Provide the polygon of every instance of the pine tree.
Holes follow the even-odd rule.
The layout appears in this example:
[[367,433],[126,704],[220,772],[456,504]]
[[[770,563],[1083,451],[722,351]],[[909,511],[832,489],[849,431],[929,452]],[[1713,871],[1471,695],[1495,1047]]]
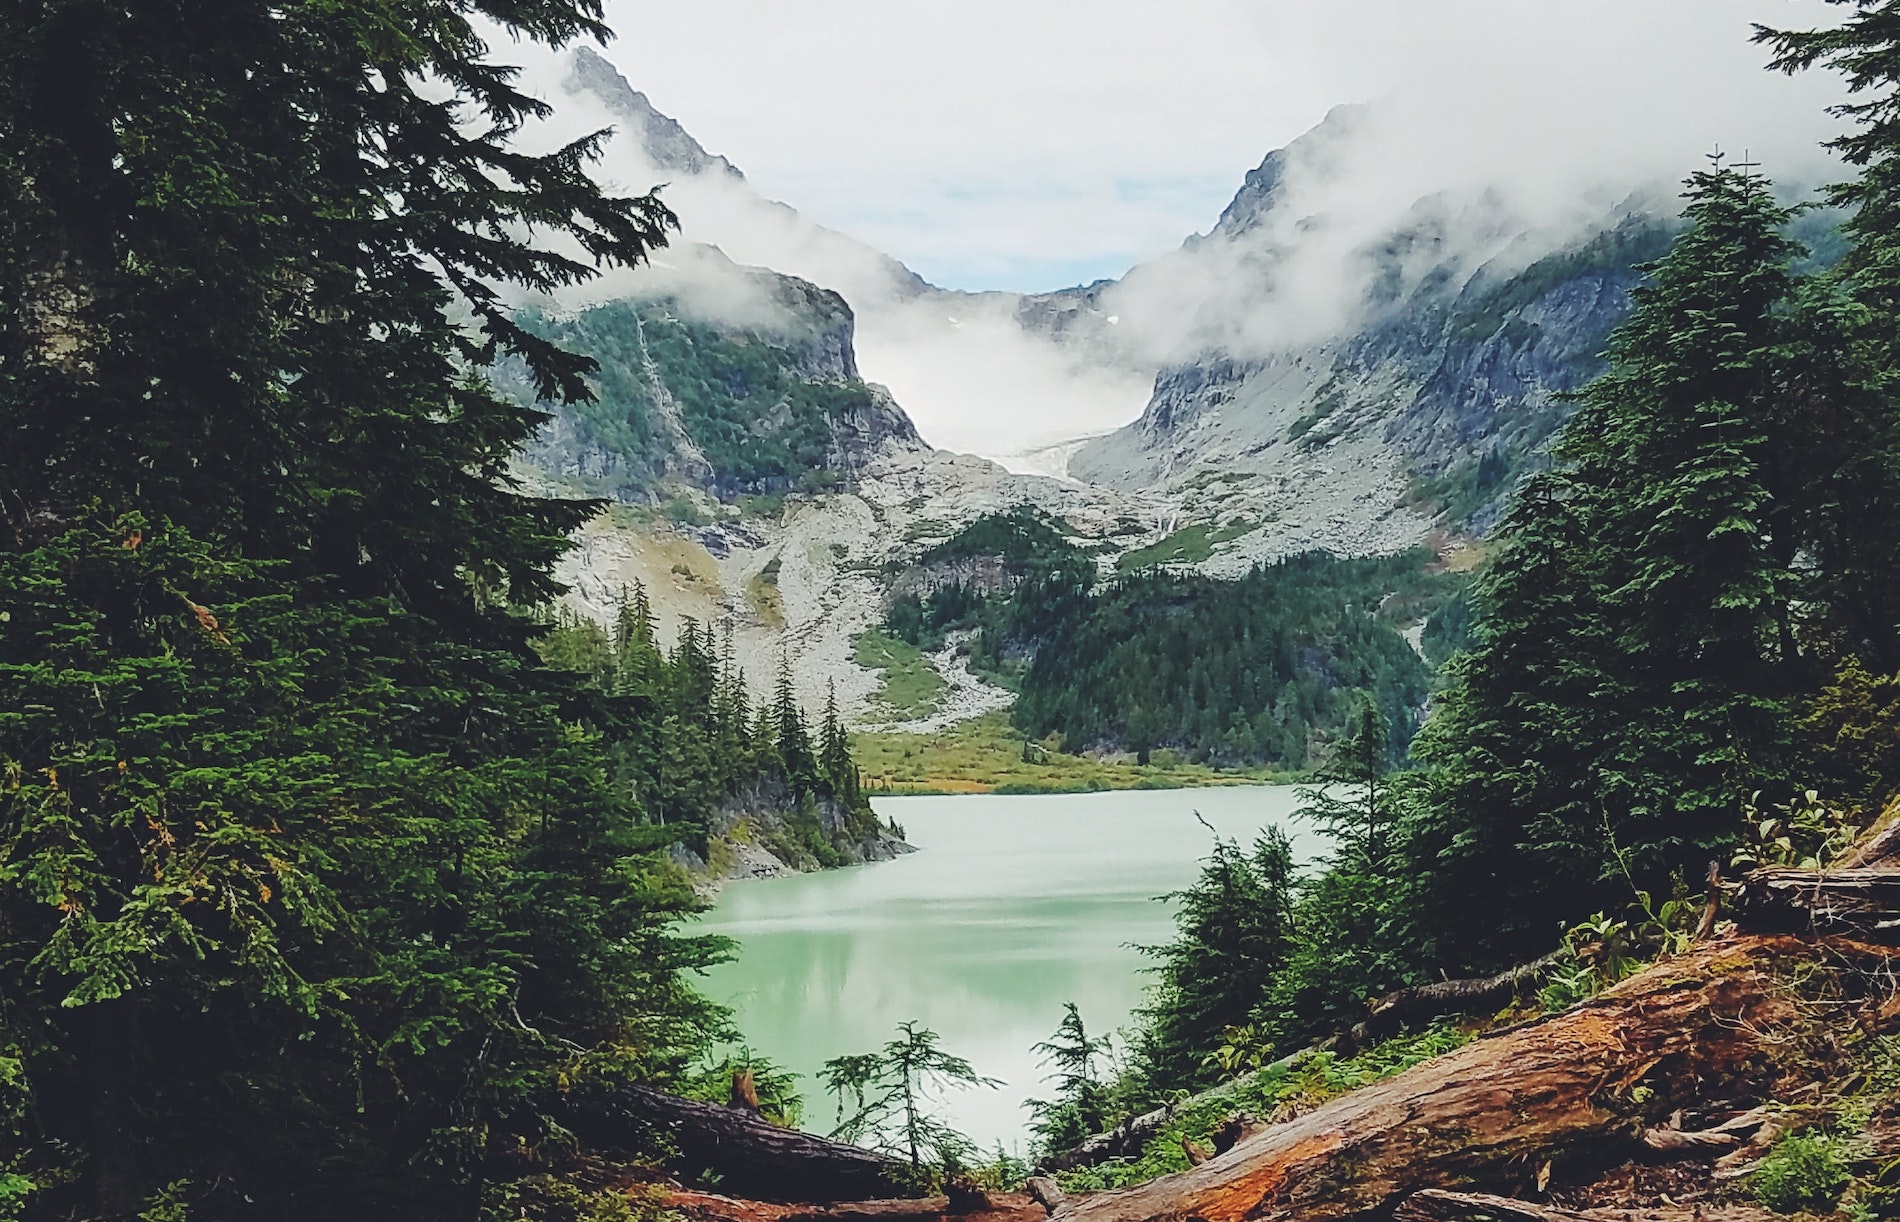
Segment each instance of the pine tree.
[[1417,753],[1434,767],[1408,834],[1422,943],[1461,969],[1530,954],[1552,941],[1559,927],[1640,888],[1665,890],[1671,871],[1695,875],[1738,834],[1740,801],[1754,789],[1788,782],[1788,694],[1801,680],[1801,661],[1787,629],[1804,584],[1793,564],[1801,489],[1786,481],[1775,454],[1804,443],[1788,433],[1781,393],[1794,377],[1786,346],[1795,246],[1781,233],[1789,218],[1760,178],[1720,165],[1689,180],[1686,232],[1636,292],[1633,313],[1612,339],[1609,370],[1587,388],[1555,447],[1556,469],[1529,483],[1500,531],[1505,550],[1477,591],[1474,642]]
[[791,788],[802,793],[808,791],[818,780],[818,766],[793,686],[789,658],[781,655],[771,714],[776,752]]
[[[480,370],[504,353],[523,362],[544,399],[584,398],[591,363],[518,329],[501,301],[508,284],[545,292],[646,256],[673,221],[657,197],[607,198],[585,176],[599,136],[536,157],[507,142],[546,107],[512,87],[461,4],[432,0],[290,8],[231,0],[102,8],[63,0],[25,0],[0,15],[0,608],[0,1085],[12,1168],[38,1185],[33,1207],[46,1215],[133,1217],[162,1189],[205,1216],[237,1216],[268,1200],[284,1217],[472,1216],[495,1150],[540,1142],[539,1098],[565,1073],[671,1073],[719,1020],[676,976],[714,951],[668,931],[693,898],[647,866],[658,843],[607,777],[597,701],[533,654],[556,560],[594,505],[527,494],[507,469],[545,415],[491,394]],[[605,35],[594,0],[530,0],[483,10],[502,32],[552,43]],[[521,241],[527,230],[559,236],[573,257]]]

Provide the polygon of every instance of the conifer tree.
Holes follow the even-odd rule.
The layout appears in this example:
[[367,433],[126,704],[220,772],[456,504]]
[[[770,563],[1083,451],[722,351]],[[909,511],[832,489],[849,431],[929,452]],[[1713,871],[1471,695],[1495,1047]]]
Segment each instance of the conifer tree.
[[1293,949],[1293,863],[1291,845],[1279,829],[1268,829],[1248,854],[1236,842],[1217,840],[1195,883],[1177,895],[1176,937],[1164,946],[1145,948],[1159,958],[1156,983],[1141,1014],[1144,1024],[1137,1050],[1139,1072],[1156,1091],[1210,1084],[1216,1075],[1205,1060],[1226,1028],[1248,1023]]
[[789,784],[796,790],[803,792],[817,780],[818,771],[809,734],[804,723],[793,686],[789,658],[781,654],[771,713],[776,752]]
[[[668,930],[693,899],[645,864],[658,843],[607,777],[595,700],[533,655],[555,560],[594,505],[532,496],[509,477],[509,463],[546,416],[490,393],[480,370],[503,353],[522,360],[544,399],[581,399],[591,364],[515,327],[501,298],[509,284],[546,292],[646,256],[673,223],[658,197],[610,198],[585,175],[599,135],[535,156],[508,142],[546,107],[515,88],[472,21],[554,45],[605,34],[596,0],[283,6],[228,0],[157,6],[22,0],[0,15],[0,670],[0,1094],[10,1160],[44,1215],[130,1217],[152,1208],[239,1217],[266,1201],[285,1217],[472,1217],[499,1150],[538,1145],[542,1093],[580,1072],[670,1074],[718,1021],[676,976],[712,952]],[[526,231],[560,236],[569,255],[521,240]]]
[[1812,491],[1802,542],[1814,555],[1816,574],[1807,596],[1824,599],[1847,649],[1879,674],[1900,674],[1900,527],[1900,409],[1893,389],[1900,364],[1900,94],[1900,5],[1890,0],[1833,0],[1853,10],[1846,20],[1827,30],[1788,31],[1757,27],[1757,39],[1773,48],[1773,67],[1792,73],[1823,65],[1841,73],[1852,97],[1834,111],[1853,128],[1830,144],[1857,174],[1830,189],[1830,201],[1848,210],[1841,226],[1851,246],[1832,274],[1813,278],[1800,299],[1798,342],[1805,376],[1786,396],[1793,447],[1784,460]]
[[828,682],[826,703],[821,728],[818,762],[820,772],[835,799],[847,809],[855,809],[861,802],[856,766],[851,754],[849,740],[838,711],[835,682]]
[[1478,590],[1474,643],[1417,752],[1435,766],[1409,833],[1422,941],[1461,969],[1534,953],[1570,921],[1635,889],[1665,890],[1671,870],[1694,876],[1738,834],[1740,801],[1753,789],[1787,782],[1788,697],[1801,667],[1785,630],[1803,583],[1793,564],[1800,489],[1777,477],[1776,452],[1803,444],[1786,431],[1780,396],[1793,377],[1786,346],[1795,246],[1781,233],[1789,218],[1760,177],[1719,164],[1688,181],[1688,230],[1636,291],[1633,313],[1612,339],[1609,370],[1585,390],[1555,449],[1556,469],[1528,484],[1500,531],[1505,549]]

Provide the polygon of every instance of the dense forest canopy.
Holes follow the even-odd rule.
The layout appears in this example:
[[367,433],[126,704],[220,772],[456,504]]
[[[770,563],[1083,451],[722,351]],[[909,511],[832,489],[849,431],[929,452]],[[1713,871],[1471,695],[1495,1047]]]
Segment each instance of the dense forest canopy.
[[[547,107],[517,90],[476,27],[553,44],[607,36],[596,1],[131,4],[25,0],[0,16],[0,678],[0,1127],[0,1200],[39,1216],[467,1217],[500,1201],[539,1201],[548,1091],[597,1074],[669,1080],[725,1023],[681,976],[721,950],[674,927],[696,902],[659,853],[675,836],[614,776],[622,713],[534,653],[554,562],[594,505],[524,494],[507,466],[546,416],[490,392],[479,371],[503,353],[523,362],[541,399],[585,400],[591,362],[521,329],[500,302],[508,285],[546,292],[646,257],[674,224],[659,198],[606,196],[586,174],[600,137],[529,156],[509,139]],[[528,230],[563,238],[568,255],[518,240]]]
[[[1018,728],[1037,740],[1057,734],[1069,749],[1101,748],[1132,751],[1143,759],[1162,748],[1222,764],[1305,768],[1323,756],[1325,742],[1342,729],[1359,693],[1371,694],[1391,728],[1390,755],[1401,757],[1425,707],[1432,669],[1400,632],[1407,624],[1437,623],[1433,645],[1449,648],[1462,633],[1462,577],[1427,571],[1427,552],[1352,560],[1315,552],[1260,567],[1234,581],[1156,568],[1126,573],[1099,587],[1093,555],[1069,540],[1059,524],[1027,508],[983,517],[918,557],[919,569],[948,574],[943,582],[899,594],[886,613],[886,630],[924,649],[941,648],[949,633],[964,632],[973,664],[1020,689],[1012,717]],[[957,562],[996,561],[1010,576],[1002,585],[961,575]]]
[[[699,904],[666,853],[704,843],[727,804],[769,788],[789,807],[795,846],[821,862],[875,831],[834,701],[814,731],[782,670],[772,699],[754,705],[719,636],[696,624],[664,647],[638,590],[610,627],[556,615],[553,566],[597,503],[532,496],[508,472],[557,401],[597,428],[652,441],[651,386],[599,384],[627,404],[591,407],[597,361],[564,345],[685,345],[666,393],[741,490],[811,475],[820,420],[853,408],[853,383],[780,381],[787,354],[626,308],[577,325],[515,316],[503,294],[561,289],[662,246],[674,220],[657,196],[610,197],[587,176],[598,135],[537,157],[510,139],[545,111],[488,52],[481,29],[556,45],[607,37],[598,0],[391,0],[378,4],[15,2],[0,17],[0,720],[0,1217],[564,1218],[624,1216],[627,1200],[564,1180],[575,1147],[552,1102],[581,1086],[638,1082],[706,1094],[727,1020],[690,982],[728,948],[679,928]],[[927,552],[887,623],[916,645],[963,637],[977,667],[1019,687],[1018,726],[1069,743],[1313,768],[1303,814],[1331,835],[1327,859],[1301,871],[1281,838],[1219,845],[1188,890],[1119,1078],[1073,1006],[1044,1049],[1059,1074],[1036,1125],[1054,1143],[1341,1030],[1385,989],[1519,964],[1587,933],[1600,954],[1669,945],[1707,868],[1774,850],[1762,827],[1847,827],[1893,794],[1900,743],[1900,0],[1861,0],[1830,30],[1759,33],[1781,70],[1834,66],[1848,78],[1844,250],[1805,247],[1803,221],[1752,168],[1716,163],[1686,181],[1685,212],[1540,471],[1521,483],[1476,585],[1426,571],[1423,557],[1296,556],[1229,582],[1139,567],[1108,580],[1061,524],[1024,511],[984,519]],[[877,1061],[835,1062],[839,1093],[859,1092],[861,1134],[938,1150],[908,1092],[928,1075],[979,1076],[914,1026]],[[784,409],[779,432],[741,428],[727,407],[756,398]],[[1527,461],[1492,450],[1468,469],[1487,494]],[[1420,623],[1427,655],[1455,652],[1439,686],[1399,628]],[[509,398],[486,379],[502,361],[533,393]],[[796,1112],[781,1077],[765,1074],[774,1113]],[[568,255],[520,239],[555,233]]]
[[[1895,354],[1885,231],[1849,222],[1856,244],[1836,267],[1815,270],[1765,179],[1719,160],[1686,182],[1685,229],[1635,293],[1635,305],[1552,450],[1552,467],[1522,484],[1468,605],[1449,604],[1439,634],[1470,633],[1403,771],[1392,769],[1381,706],[1366,699],[1329,746],[1304,813],[1334,836],[1329,859],[1303,876],[1289,871],[1277,846],[1220,844],[1181,908],[1179,938],[1158,950],[1160,978],[1123,1092],[1146,1102],[1354,1026],[1369,999],[1423,981],[1485,973],[1537,958],[1573,940],[1624,963],[1689,935],[1701,905],[1684,900],[1714,865],[1761,860],[1761,843],[1866,822],[1900,783],[1900,584],[1900,417],[1890,397]],[[1244,968],[1201,968],[1247,944]],[[1547,986],[1562,1001],[1573,976]]]
[[612,629],[566,611],[535,647],[548,664],[581,673],[603,697],[601,728],[611,780],[640,801],[649,818],[671,828],[675,841],[705,857],[724,812],[747,808],[783,814],[787,841],[774,846],[783,859],[829,866],[863,858],[846,855],[880,833],[864,793],[835,698],[827,702],[815,735],[794,695],[788,671],[781,670],[771,698],[753,707],[746,677],[733,660],[730,628],[723,637],[687,619],[670,653],[658,641],[645,589],[636,585],[623,601]]

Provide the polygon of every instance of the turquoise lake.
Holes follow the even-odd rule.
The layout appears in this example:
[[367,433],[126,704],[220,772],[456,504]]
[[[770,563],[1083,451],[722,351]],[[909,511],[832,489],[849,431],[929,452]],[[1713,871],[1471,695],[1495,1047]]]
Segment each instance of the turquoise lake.
[[805,1127],[824,1132],[835,1115],[815,1076],[827,1058],[872,1050],[891,1038],[898,1022],[914,1019],[940,1033],[944,1047],[1007,1084],[999,1089],[953,1092],[941,1101],[940,1115],[987,1147],[1022,1148],[1027,1117],[1024,1100],[1048,1093],[1031,1046],[1052,1034],[1066,1001],[1076,1001],[1091,1032],[1123,1028],[1141,1000],[1149,960],[1136,948],[1170,939],[1174,905],[1159,898],[1192,882],[1210,849],[1214,830],[1247,844],[1269,824],[1284,828],[1302,860],[1320,852],[1322,839],[1291,816],[1297,800],[1291,786],[1064,795],[879,798],[875,809],[902,824],[918,852],[890,862],[785,878],[735,881],[728,886],[702,928],[740,941],[739,958],[713,971],[703,985],[714,998],[732,1006],[752,1050],[800,1074],[806,1102]]

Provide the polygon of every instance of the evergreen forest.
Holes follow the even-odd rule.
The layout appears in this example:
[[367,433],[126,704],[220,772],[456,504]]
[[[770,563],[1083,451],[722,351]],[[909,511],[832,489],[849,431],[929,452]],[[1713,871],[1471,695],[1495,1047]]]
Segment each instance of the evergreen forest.
[[[1362,695],[1378,704],[1390,728],[1389,757],[1400,758],[1423,715],[1434,677],[1425,657],[1451,652],[1463,630],[1463,577],[1428,570],[1429,554],[1420,550],[1387,557],[1344,559],[1318,552],[1289,557],[1230,581],[1156,567],[1099,580],[1093,555],[1070,540],[1061,523],[1026,508],[983,517],[918,557],[917,569],[944,579],[897,595],[886,614],[885,630],[924,649],[939,649],[956,632],[976,668],[1019,690],[1011,718],[1022,733],[1077,749],[1127,750],[1144,764],[1156,749],[1226,766],[1274,765],[1295,772],[1318,762]],[[1403,624],[1424,620],[1431,648],[1416,650],[1400,632]],[[989,560],[995,571],[963,570],[973,560]]]
[[559,45],[610,36],[595,0],[486,3],[98,5],[31,0],[0,19],[0,718],[0,1217],[575,1217],[591,1191],[549,1171],[569,1153],[551,1105],[590,1082],[678,1083],[728,1025],[691,981],[726,949],[679,924],[701,906],[667,849],[701,837],[719,804],[744,788],[786,789],[820,858],[868,826],[834,716],[814,738],[788,694],[750,711],[701,630],[662,655],[636,595],[614,632],[556,622],[553,565],[599,502],[535,496],[510,471],[547,414],[495,391],[483,371],[505,359],[546,402],[589,403],[596,361],[524,328],[502,301],[511,289],[544,294],[647,259],[677,224],[657,195],[607,195],[588,174],[604,132],[531,156],[510,139],[546,111],[490,53],[493,33]]
[[[0,1145],[0,1219],[597,1220],[663,1216],[635,1185],[665,1173],[731,1190],[663,1119],[709,1095],[815,1159],[872,1159],[880,1188],[955,1198],[1018,1184],[1030,1167],[1003,1151],[990,1163],[928,1112],[925,1088],[990,1081],[922,1025],[826,1069],[852,1151],[778,1127],[801,1109],[786,1076],[729,1049],[740,1035],[698,983],[733,947],[690,926],[704,906],[679,860],[710,855],[728,821],[770,809],[780,850],[816,866],[859,860],[880,840],[835,699],[813,718],[783,665],[761,701],[719,630],[693,621],[664,642],[645,590],[630,587],[612,624],[564,613],[555,567],[604,502],[535,492],[516,463],[559,410],[612,444],[651,448],[657,388],[604,377],[604,356],[682,345],[663,389],[731,494],[827,484],[822,423],[868,400],[862,382],[785,379],[797,352],[632,306],[557,321],[513,306],[649,260],[679,228],[660,194],[615,195],[591,175],[605,132],[532,154],[514,138],[549,111],[506,65],[506,43],[605,41],[602,0],[383,0],[377,3],[16,0],[0,12]],[[977,671],[1016,688],[1015,725],[1028,737],[1088,748],[1304,769],[1303,817],[1328,835],[1325,859],[1302,864],[1281,835],[1215,843],[1177,909],[1133,1030],[1108,1035],[1071,1004],[1041,1047],[1054,1087],[1028,1118],[1043,1160],[1160,1104],[1198,1118],[1197,1092],[1226,1082],[1273,1117],[1457,1047],[1471,1032],[1431,1020],[1382,1028],[1367,1003],[1399,989],[1525,967],[1542,1015],[1590,997],[1693,938],[1709,878],[1758,864],[1827,865],[1892,802],[1900,774],[1900,0],[1840,0],[1842,21],[1821,31],[1757,31],[1775,69],[1843,74],[1839,247],[1815,251],[1807,214],[1755,168],[1716,156],[1684,182],[1679,226],[1649,233],[1633,306],[1545,455],[1514,467],[1474,454],[1474,479],[1521,478],[1477,575],[1437,573],[1428,556],[1294,555],[1230,581],[1146,566],[1112,574],[1057,521],[1023,509],[982,519],[923,554],[885,625],[920,648],[959,640]],[[1072,1175],[1070,1190],[1117,1187],[1208,1159],[1171,1129],[1167,1143]],[[617,1100],[611,1160],[575,1135],[576,1099]],[[776,429],[727,409],[772,403]],[[1281,1058],[1332,1041],[1298,1073]]]

